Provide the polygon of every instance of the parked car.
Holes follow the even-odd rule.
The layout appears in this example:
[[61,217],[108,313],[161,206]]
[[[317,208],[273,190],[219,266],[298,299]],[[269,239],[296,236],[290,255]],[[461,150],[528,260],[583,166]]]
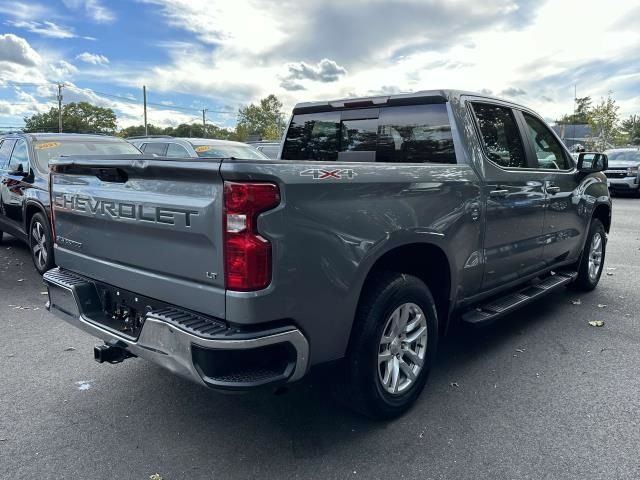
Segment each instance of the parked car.
[[263,159],[268,159],[268,157],[260,152],[244,143],[232,141],[211,139],[195,138],[182,138],[167,136],[148,136],[144,137],[130,137],[127,140],[141,150],[146,155],[154,155],[159,157],[176,158],[229,158],[250,159],[254,160]]
[[[284,141],[281,159],[268,161],[223,159],[194,162],[133,162],[129,160],[57,159],[52,163],[52,193],[59,268],[45,274],[51,312],[106,342],[94,351],[97,361],[116,363],[133,356],[145,358],[204,386],[222,390],[242,390],[297,381],[314,365],[341,360],[335,377],[341,393],[357,410],[381,419],[396,416],[407,410],[420,394],[434,361],[438,340],[458,321],[481,326],[567,285],[581,290],[594,290],[602,274],[611,219],[611,203],[604,173],[608,158],[603,154],[580,154],[577,163],[539,115],[524,106],[499,99],[455,91],[429,91],[410,94],[296,105]],[[95,172],[119,172],[120,180],[104,185],[96,180]]]
[[640,147],[633,147],[631,148],[624,148],[612,149],[605,151],[609,159],[608,168],[604,173],[607,177],[610,190],[614,193],[630,193],[640,197]]
[[14,133],[0,137],[0,242],[4,231],[24,241],[29,245],[35,268],[42,274],[54,265],[53,244],[49,220],[48,163],[51,158],[69,155],[87,155],[100,154],[104,155],[141,154],[136,148],[122,139],[101,135],[67,134],[32,134]]
[[257,142],[247,142],[247,143],[263,153],[267,156],[272,159],[277,159],[279,154],[281,145],[277,142],[255,141]]

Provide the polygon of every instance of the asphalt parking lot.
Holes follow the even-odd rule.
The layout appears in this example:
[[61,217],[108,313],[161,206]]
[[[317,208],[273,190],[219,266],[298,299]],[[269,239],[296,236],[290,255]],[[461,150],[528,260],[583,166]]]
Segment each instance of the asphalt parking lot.
[[[97,365],[91,354],[96,340],[46,313],[44,287],[32,264],[25,245],[6,235],[0,249],[0,479],[89,478],[147,479],[157,472],[164,480],[202,478],[273,478],[560,479],[640,478],[640,276],[640,199],[614,198],[614,225],[609,239],[605,270],[599,289],[588,295],[562,291],[481,331],[460,331],[443,341],[431,379],[413,411],[392,423],[378,423],[359,417],[337,404],[328,393],[331,379],[327,372],[318,372],[279,396],[265,392],[243,395],[221,395],[208,391],[136,358],[119,365]],[[604,320],[603,328],[589,326],[589,320]]]

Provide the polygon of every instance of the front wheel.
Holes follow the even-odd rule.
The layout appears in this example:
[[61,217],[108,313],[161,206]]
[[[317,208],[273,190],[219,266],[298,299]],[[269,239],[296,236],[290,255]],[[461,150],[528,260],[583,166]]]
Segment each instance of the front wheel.
[[355,410],[374,418],[387,419],[399,416],[411,407],[423,389],[435,356],[437,341],[437,317],[435,303],[427,286],[417,277],[403,274],[385,273],[369,283],[358,308],[347,358],[346,387],[351,405]]
[[578,268],[578,275],[573,285],[577,289],[585,291],[589,291],[595,289],[600,279],[603,270],[606,251],[606,233],[602,222],[595,218],[592,221]]
[[37,271],[42,275],[54,266],[53,257],[53,252],[52,237],[50,231],[49,225],[44,216],[40,213],[35,213],[31,219],[29,231],[29,244],[34,265]]

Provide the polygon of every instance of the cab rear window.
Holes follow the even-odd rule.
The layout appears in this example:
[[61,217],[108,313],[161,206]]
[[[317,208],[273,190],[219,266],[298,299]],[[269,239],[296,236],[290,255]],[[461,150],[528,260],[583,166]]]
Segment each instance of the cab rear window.
[[445,103],[424,105],[385,107],[373,109],[355,110],[324,112],[294,115],[287,133],[281,159],[298,160],[339,161],[369,161],[399,163],[456,163],[450,123]]

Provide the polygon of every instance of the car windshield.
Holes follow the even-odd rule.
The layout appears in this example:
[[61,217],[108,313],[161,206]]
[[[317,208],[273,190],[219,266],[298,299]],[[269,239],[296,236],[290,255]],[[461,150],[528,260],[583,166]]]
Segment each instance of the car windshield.
[[74,141],[57,140],[55,141],[38,141],[34,145],[38,169],[43,172],[48,172],[48,163],[50,159],[61,156],[78,155],[109,155],[140,154],[140,151],[133,145],[125,141],[73,140]]
[[230,144],[210,144],[198,145],[194,144],[193,147],[199,157],[208,158],[226,158],[251,159],[264,160],[269,158],[261,152],[250,146]]
[[636,161],[640,162],[640,150],[629,150],[625,151],[615,151],[607,153],[608,161]]

